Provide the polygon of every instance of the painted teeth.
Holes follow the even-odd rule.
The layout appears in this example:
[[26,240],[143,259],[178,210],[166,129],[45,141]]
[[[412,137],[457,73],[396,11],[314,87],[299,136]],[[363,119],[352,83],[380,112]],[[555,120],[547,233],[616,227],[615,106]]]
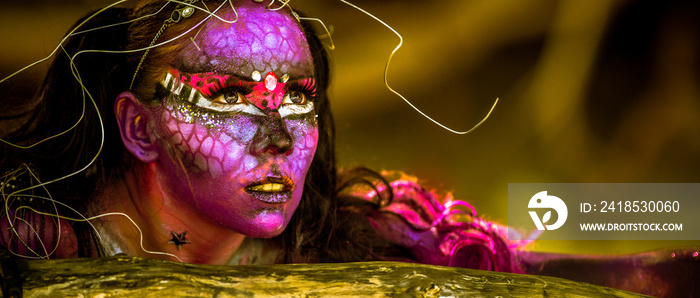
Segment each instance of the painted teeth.
[[248,188],[248,190],[262,192],[279,192],[284,190],[285,186],[284,184],[276,183],[265,183],[267,184],[262,184],[254,186]]

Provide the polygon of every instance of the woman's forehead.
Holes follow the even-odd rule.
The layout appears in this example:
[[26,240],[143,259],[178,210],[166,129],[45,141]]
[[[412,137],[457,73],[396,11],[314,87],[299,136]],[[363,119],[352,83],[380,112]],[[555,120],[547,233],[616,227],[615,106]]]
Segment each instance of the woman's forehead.
[[265,6],[251,1],[242,1],[243,6],[235,8],[238,16],[228,7],[218,15],[227,20],[237,20],[230,24],[214,18],[207,22],[199,33],[191,40],[185,41],[174,66],[184,71],[193,73],[210,72],[215,72],[235,75],[246,78],[254,78],[253,73],[262,73],[275,72],[278,76],[287,75],[291,78],[313,76],[313,64],[307,41],[296,19],[285,10],[273,11],[266,9]]

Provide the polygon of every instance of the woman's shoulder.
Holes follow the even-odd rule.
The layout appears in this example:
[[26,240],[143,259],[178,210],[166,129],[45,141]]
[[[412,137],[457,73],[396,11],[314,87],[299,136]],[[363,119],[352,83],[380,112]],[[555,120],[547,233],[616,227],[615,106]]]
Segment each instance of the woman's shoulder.
[[0,195],[2,195],[2,206],[0,210],[0,245],[8,249],[11,254],[22,257],[39,259],[58,258],[73,258],[78,256],[78,242],[76,234],[69,220],[59,215],[59,208],[61,204],[52,199],[45,188],[40,187],[41,183],[37,179],[29,165],[23,164],[21,166],[5,172],[0,176]]
[[43,214],[25,210],[9,210],[2,212],[2,216],[0,219],[0,245],[6,248],[13,254],[22,257],[41,259],[50,259],[73,258],[78,257],[78,243],[76,235],[69,222],[65,219]]

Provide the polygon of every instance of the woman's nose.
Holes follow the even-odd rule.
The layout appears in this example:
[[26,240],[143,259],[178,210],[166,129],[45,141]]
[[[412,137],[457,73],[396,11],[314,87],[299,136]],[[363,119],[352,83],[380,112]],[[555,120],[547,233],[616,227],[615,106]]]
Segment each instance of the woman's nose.
[[251,154],[258,156],[266,153],[275,155],[278,154],[290,155],[292,153],[293,145],[293,141],[291,136],[279,115],[273,115],[260,117],[258,123],[259,128],[252,141],[251,150]]

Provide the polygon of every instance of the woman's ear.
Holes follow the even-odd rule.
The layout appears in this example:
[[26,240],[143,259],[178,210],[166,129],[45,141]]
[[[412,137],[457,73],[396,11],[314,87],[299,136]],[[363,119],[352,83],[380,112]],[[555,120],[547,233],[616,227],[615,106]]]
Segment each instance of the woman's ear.
[[155,145],[150,137],[147,126],[148,120],[148,114],[141,104],[131,92],[123,92],[118,95],[114,105],[114,111],[123,143],[129,152],[142,162],[149,163],[157,160],[159,156]]

